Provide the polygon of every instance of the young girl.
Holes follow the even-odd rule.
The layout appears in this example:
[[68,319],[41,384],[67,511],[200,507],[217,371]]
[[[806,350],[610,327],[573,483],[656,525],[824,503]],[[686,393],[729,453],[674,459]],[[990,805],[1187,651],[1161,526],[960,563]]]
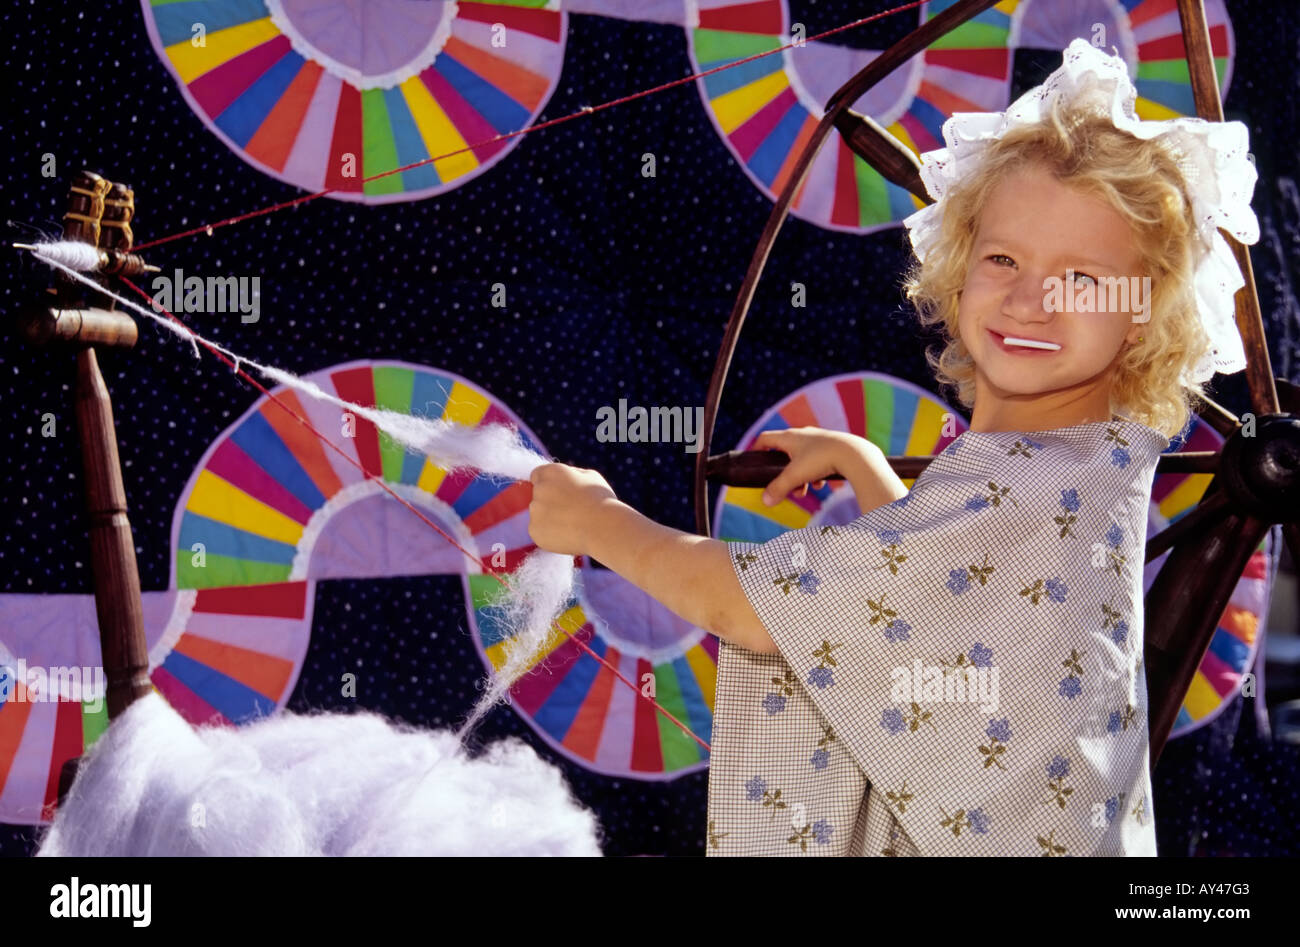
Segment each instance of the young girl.
[[532,475],[531,536],[543,549],[597,558],[683,617],[722,638],[709,774],[708,855],[1155,855],[1143,649],[1143,570],[1148,506],[1156,459],[1189,419],[1188,395],[1217,370],[1244,368],[1231,294],[1243,282],[1216,224],[1253,243],[1258,236],[1248,202],[1254,179],[1240,123],[1139,122],[1124,64],[1076,39],[1058,72],[1003,113],[956,115],[943,127],[948,148],[924,156],[923,175],[936,203],[906,220],[918,261],[907,288],[925,323],[942,323],[948,344],[930,363],[972,411],[971,428],[947,445],[907,491],[874,445],[855,436],[809,428],[763,434],[756,444],[788,451],[791,463],[767,490],[773,503],[799,484],[842,473],[865,513],[848,525],[798,528],[760,544],[727,544],[659,526],[619,501],[600,474],[556,464]]

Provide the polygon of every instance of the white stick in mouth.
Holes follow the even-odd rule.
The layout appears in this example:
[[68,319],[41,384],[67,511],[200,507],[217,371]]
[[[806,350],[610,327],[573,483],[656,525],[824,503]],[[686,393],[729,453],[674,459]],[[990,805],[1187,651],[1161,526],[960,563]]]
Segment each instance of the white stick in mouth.
[[1003,340],[1005,344],[1044,349],[1051,350],[1058,350],[1062,347],[1058,344],[1036,340],[1005,336]]

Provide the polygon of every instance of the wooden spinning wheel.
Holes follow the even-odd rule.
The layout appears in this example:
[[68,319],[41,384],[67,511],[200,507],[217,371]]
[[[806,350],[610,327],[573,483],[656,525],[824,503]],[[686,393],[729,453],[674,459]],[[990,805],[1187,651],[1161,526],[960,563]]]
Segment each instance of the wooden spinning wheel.
[[[1154,764],[1163,749],[1181,705],[1245,564],[1273,524],[1281,523],[1291,553],[1300,560],[1300,388],[1273,376],[1250,259],[1246,248],[1225,232],[1246,282],[1236,295],[1236,321],[1246,352],[1253,430],[1209,398],[1198,399],[1198,416],[1225,439],[1222,450],[1161,455],[1157,472],[1207,472],[1214,476],[1197,508],[1147,541],[1147,563],[1168,551],[1169,557],[1146,596],[1145,666],[1150,698],[1150,756]],[[697,533],[710,536],[707,483],[734,486],[765,486],[783,469],[789,457],[775,450],[709,455],[720,399],[735,348],[770,250],[797,194],[832,128],[839,129],[850,149],[890,181],[930,204],[913,152],[870,119],[851,111],[848,106],[913,56],[991,6],[997,0],[960,0],[882,53],[831,96],[821,120],[802,148],[766,223],[731,312],[705,400],[702,448],[697,456],[693,488]],[[1202,0],[1177,0],[1197,114],[1210,121],[1224,121]],[[899,478],[913,478],[933,460],[932,456],[888,457]]]

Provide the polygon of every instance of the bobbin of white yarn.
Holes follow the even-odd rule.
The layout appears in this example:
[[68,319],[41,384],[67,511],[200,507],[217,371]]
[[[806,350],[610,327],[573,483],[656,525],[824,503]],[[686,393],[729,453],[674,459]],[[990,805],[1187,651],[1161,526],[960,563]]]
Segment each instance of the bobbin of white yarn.
[[27,249],[46,262],[55,262],[80,272],[92,272],[101,268],[102,258],[100,250],[90,244],[79,241],[57,241],[38,245],[12,244],[15,248]]

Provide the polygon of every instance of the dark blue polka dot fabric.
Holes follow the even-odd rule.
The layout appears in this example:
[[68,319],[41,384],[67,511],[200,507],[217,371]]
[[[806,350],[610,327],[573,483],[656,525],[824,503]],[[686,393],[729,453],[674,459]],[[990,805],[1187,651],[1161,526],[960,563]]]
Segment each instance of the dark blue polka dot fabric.
[[[529,135],[497,167],[436,199],[372,207],[326,199],[158,248],[147,256],[168,271],[261,277],[261,318],[246,325],[235,314],[190,316],[197,331],[244,355],[300,374],[362,358],[399,359],[454,371],[486,389],[521,416],[558,460],[601,470],[622,498],[670,527],[693,529],[689,491],[693,457],[674,444],[603,443],[595,438],[596,410],[603,405],[702,405],[724,323],[771,204],[739,169],[708,119],[696,88],[690,84]],[[7,106],[0,114],[6,240],[58,234],[71,174],[84,167],[135,187],[139,242],[296,197],[301,193],[256,171],[205,130],[150,47],[138,4],[19,0],[0,11]],[[901,228],[855,237],[791,219],[780,234],[733,364],[716,432],[716,449],[728,449],[765,408],[818,377],[856,370],[882,371],[936,390],[899,288],[908,253]],[[450,576],[319,583],[310,649],[288,707],[295,711],[363,706],[416,725],[450,726],[472,706],[483,667],[469,638],[461,583]],[[0,593],[89,594],[91,578],[72,396],[74,358],[68,351],[31,349],[6,336],[0,361]],[[135,350],[100,354],[111,393],[143,589],[166,588],[174,506],[206,447],[259,396],[208,355],[196,361],[188,345],[146,323]],[[1255,205],[1269,237],[1253,255],[1277,373],[1297,377],[1295,191],[1295,99],[1278,91],[1295,85],[1296,18],[1292,4],[1237,0],[1229,3],[1239,46],[1227,111],[1249,124],[1261,174]],[[1172,854],[1295,854],[1295,751],[1245,739],[1230,748],[1204,734],[1173,747],[1159,770],[1155,805],[1162,849]],[[518,735],[563,769],[580,800],[598,811],[610,855],[704,853],[706,772],[663,783],[607,778],[562,760],[509,708],[498,708],[481,730],[484,740]],[[562,74],[542,121],[680,77],[691,71],[681,28],[574,14]],[[49,271],[6,247],[0,297],[8,315],[50,283]],[[810,33],[862,16],[860,3],[793,3]],[[843,43],[879,48],[916,22],[911,12]],[[32,828],[0,826],[0,852],[25,855],[35,847]],[[1242,375],[1217,379],[1216,397],[1235,411],[1247,406]],[[358,674],[356,703],[339,695],[340,668]],[[790,282],[806,285],[808,308],[791,308]],[[1044,73],[1020,65],[1015,94]],[[507,287],[506,308],[490,304],[494,283]],[[641,176],[646,152],[657,156],[657,176]],[[40,436],[45,414],[56,419],[58,437]],[[53,155],[58,176],[42,177],[44,155]]]

